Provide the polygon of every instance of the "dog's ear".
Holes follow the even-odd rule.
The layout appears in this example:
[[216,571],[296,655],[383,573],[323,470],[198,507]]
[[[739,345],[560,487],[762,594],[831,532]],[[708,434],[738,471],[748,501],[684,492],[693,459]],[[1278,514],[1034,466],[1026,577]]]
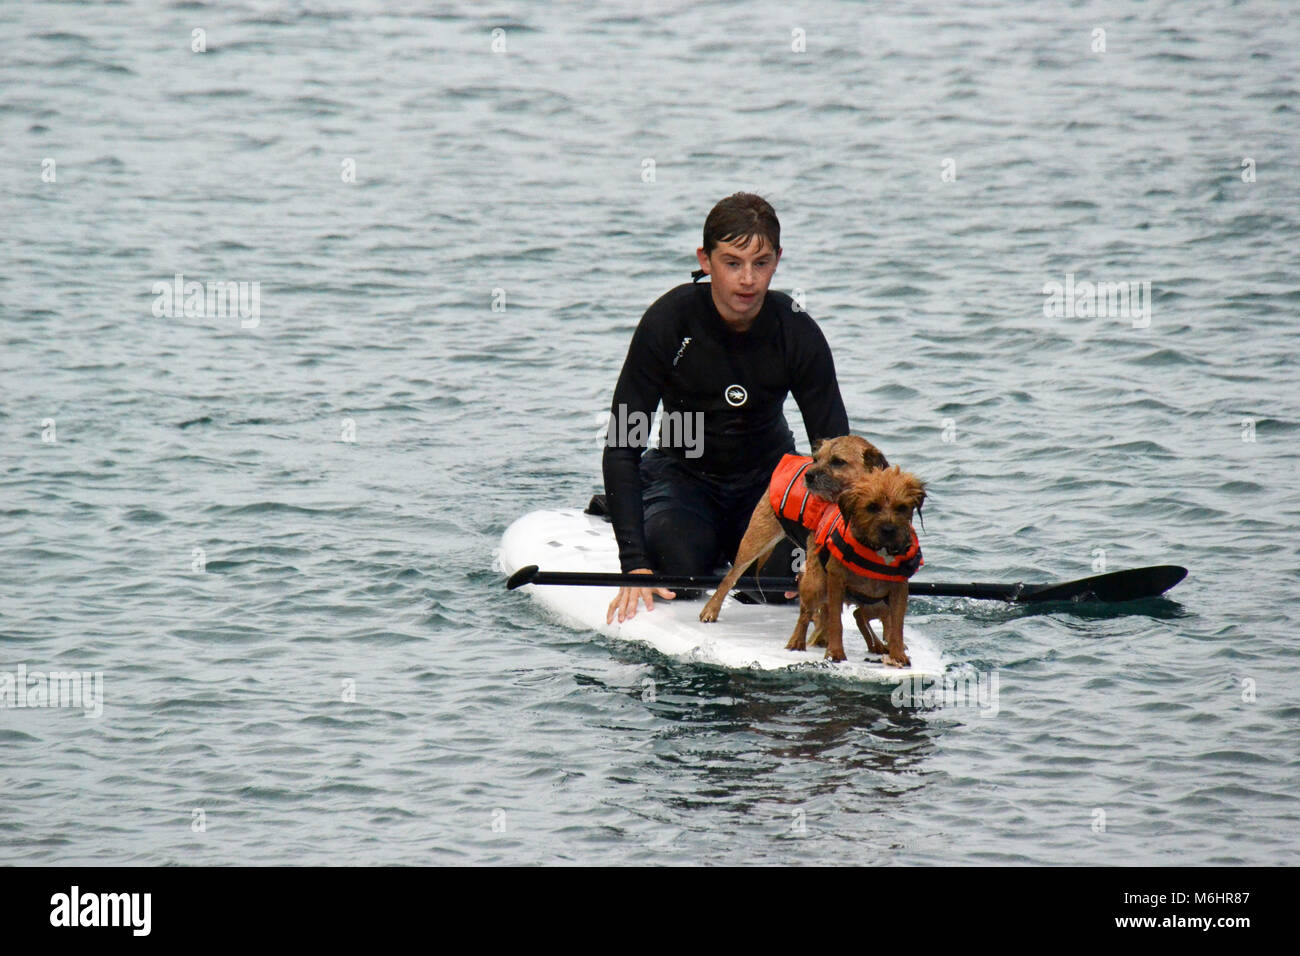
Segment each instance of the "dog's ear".
[[912,509],[918,511],[921,509],[926,498],[926,487],[924,482],[914,476],[909,476],[906,485],[906,497],[909,504]]
[[888,468],[889,464],[884,455],[873,445],[867,442],[867,447],[863,453],[864,466],[867,471]]
[[825,438],[819,438],[821,437],[813,439],[812,445],[812,455],[815,456],[821,446],[826,440]]
[[847,517],[854,515],[864,503],[865,493],[855,484],[847,487],[837,496],[836,503],[841,513]]

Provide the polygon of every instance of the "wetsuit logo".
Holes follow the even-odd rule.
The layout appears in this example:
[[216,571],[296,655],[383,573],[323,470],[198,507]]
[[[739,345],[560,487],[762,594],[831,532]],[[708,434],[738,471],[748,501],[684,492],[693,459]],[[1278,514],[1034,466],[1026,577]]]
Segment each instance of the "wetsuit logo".
[[747,391],[742,385],[734,384],[727,387],[724,392],[724,397],[729,404],[734,407],[738,407],[744,404],[747,400]]
[[673,367],[676,366],[684,353],[687,347],[691,343],[692,338],[688,336],[683,338],[679,349],[672,363]]

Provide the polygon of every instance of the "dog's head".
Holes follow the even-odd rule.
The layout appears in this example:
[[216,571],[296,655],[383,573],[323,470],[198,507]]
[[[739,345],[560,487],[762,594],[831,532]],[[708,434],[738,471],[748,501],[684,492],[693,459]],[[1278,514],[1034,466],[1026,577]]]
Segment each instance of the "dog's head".
[[837,504],[848,522],[854,536],[861,542],[882,554],[897,555],[905,553],[911,546],[913,513],[922,506],[926,496],[925,483],[915,476],[895,466],[870,473],[855,481],[838,496]]
[[877,469],[888,468],[888,462],[880,451],[866,439],[852,435],[817,440],[813,448],[813,463],[804,471],[804,479],[807,486],[814,495],[832,501],[856,480]]

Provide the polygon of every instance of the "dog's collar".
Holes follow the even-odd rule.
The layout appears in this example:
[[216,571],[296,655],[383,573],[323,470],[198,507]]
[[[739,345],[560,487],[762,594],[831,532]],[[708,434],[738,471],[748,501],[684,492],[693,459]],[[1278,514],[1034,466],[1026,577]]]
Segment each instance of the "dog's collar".
[[850,571],[858,575],[884,581],[905,582],[924,564],[918,538],[914,529],[910,529],[912,542],[907,552],[900,556],[887,556],[859,542],[853,535],[848,522],[838,508],[833,506],[833,510],[828,510],[817,530],[815,539],[816,544],[832,554]]

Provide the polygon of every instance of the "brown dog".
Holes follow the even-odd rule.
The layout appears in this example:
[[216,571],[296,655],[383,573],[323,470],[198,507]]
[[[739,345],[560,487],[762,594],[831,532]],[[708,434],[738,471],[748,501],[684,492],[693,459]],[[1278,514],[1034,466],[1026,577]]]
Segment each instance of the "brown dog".
[[[861,477],[841,493],[837,501],[840,515],[828,514],[817,530],[800,584],[800,614],[786,649],[804,650],[808,621],[824,614],[825,658],[838,662],[846,659],[843,643],[842,607],[846,597],[859,603],[854,615],[872,653],[884,653],[883,664],[898,667],[911,665],[904,643],[903,625],[908,599],[907,580],[922,563],[919,543],[911,524],[914,512],[922,507],[926,495],[924,482],[895,466]],[[870,627],[869,620],[882,620],[886,647],[881,647]]]
[[[814,445],[812,463],[800,469],[801,461],[794,461],[796,456],[786,456],[774,474],[773,486],[756,506],[747,529],[739,545],[733,566],[700,613],[699,618],[703,623],[716,621],[725,596],[751,564],[757,561],[759,570],[776,545],[789,533],[801,548],[810,543],[796,517],[801,515],[807,518],[820,512],[854,481],[877,469],[886,468],[888,463],[882,453],[868,441],[857,436],[850,435],[821,441]],[[775,487],[785,470],[793,477],[793,484]],[[790,516],[786,517],[784,525],[778,509],[783,502]],[[797,502],[805,494],[820,501],[809,501],[800,507]]]

